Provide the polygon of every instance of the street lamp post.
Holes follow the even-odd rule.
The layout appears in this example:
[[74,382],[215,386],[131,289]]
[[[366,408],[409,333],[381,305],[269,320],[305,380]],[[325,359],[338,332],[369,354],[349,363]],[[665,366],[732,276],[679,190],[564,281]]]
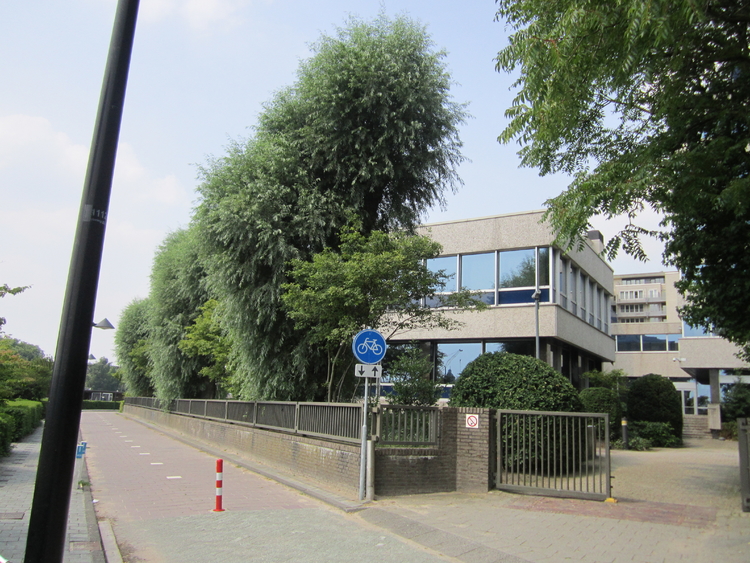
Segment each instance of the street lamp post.
[[540,333],[539,324],[539,309],[540,305],[541,293],[539,289],[537,288],[532,295],[535,302],[535,355],[536,359],[540,359],[540,342],[539,331]]
[[84,387],[106,224],[128,73],[137,17],[139,0],[119,0],[112,34],[78,219],[62,314],[51,386],[27,537],[24,563],[62,563],[63,557]]

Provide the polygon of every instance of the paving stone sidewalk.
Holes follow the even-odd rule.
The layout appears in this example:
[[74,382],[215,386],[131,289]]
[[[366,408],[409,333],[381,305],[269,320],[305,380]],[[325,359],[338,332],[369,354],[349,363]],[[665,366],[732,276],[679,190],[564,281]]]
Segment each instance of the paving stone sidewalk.
[[[0,556],[12,563],[23,563],[27,534],[43,428],[40,426],[36,431],[18,443],[13,444],[12,452],[9,457],[0,458]],[[77,488],[78,480],[88,481],[85,464],[79,463],[77,468],[80,472],[73,487],[70,504],[64,563],[106,563],[90,491]]]

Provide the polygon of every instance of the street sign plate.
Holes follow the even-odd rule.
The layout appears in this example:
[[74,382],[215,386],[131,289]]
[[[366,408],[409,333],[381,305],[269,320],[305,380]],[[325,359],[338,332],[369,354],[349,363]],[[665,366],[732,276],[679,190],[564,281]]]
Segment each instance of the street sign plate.
[[382,366],[378,365],[360,364],[355,364],[355,377],[367,377],[380,378],[382,373]]
[[384,336],[376,330],[367,329],[358,333],[353,340],[352,349],[355,356],[362,364],[375,364],[381,361],[385,355],[387,347]]

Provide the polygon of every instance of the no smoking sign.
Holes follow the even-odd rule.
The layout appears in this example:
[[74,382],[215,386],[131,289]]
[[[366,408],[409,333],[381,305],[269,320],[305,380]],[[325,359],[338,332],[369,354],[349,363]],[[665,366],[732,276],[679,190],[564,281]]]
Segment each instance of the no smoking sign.
[[466,427],[469,428],[479,428],[479,415],[475,414],[467,414],[466,417]]

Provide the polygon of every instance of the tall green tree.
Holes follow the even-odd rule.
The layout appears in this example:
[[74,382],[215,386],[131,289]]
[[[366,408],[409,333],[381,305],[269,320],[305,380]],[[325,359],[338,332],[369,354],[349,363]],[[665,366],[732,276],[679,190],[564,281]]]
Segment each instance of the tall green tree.
[[185,338],[179,343],[179,348],[190,357],[204,359],[205,365],[199,370],[200,374],[208,378],[219,386],[221,390],[230,392],[235,396],[237,391],[236,384],[233,380],[233,371],[231,366],[233,346],[221,322],[220,303],[214,299],[210,299],[200,309],[200,314],[186,330]]
[[[434,272],[428,269],[426,260],[437,257],[441,251],[441,246],[426,236],[410,235],[401,231],[392,233],[373,231],[366,237],[353,228],[342,230],[340,247],[336,250],[329,248],[313,256],[311,261],[293,260],[290,274],[291,282],[283,285],[282,299],[297,329],[305,334],[308,345],[326,350],[328,367],[325,384],[328,402],[337,397],[347,377],[351,378],[352,359],[351,340],[359,331],[367,327],[382,331],[387,339],[403,331],[418,328],[459,328],[461,323],[442,309],[428,308],[423,305],[424,298],[431,298],[445,286],[449,276],[442,271]],[[443,297],[443,304],[452,311],[485,307],[485,303],[474,299],[470,291],[459,291]]]
[[87,368],[86,387],[92,390],[99,391],[113,392],[122,390],[123,384],[119,376],[117,367],[110,363],[106,357],[100,357],[96,362],[89,364]]
[[53,360],[49,357],[37,346],[9,337],[0,337],[0,399],[15,398],[37,400],[47,397],[51,381],[53,366]]
[[122,380],[127,393],[132,396],[152,396],[154,392],[153,385],[151,381],[151,362],[149,352],[150,344],[149,299],[135,299],[125,307],[121,315],[115,334],[115,350]]
[[203,263],[203,248],[196,229],[188,228],[171,233],[157,251],[152,269],[148,311],[148,353],[151,367],[150,378],[158,398],[165,402],[179,397],[192,398],[214,398],[215,386],[209,379],[199,374],[203,364],[199,358],[190,357],[181,350],[179,344],[185,338],[187,329],[200,314],[200,307],[210,298],[205,286],[205,273]]
[[[750,25],[750,4],[740,0],[625,0],[613,3],[589,0],[499,0],[497,17],[514,29],[508,44],[497,56],[497,69],[517,73],[516,98],[506,114],[511,121],[500,137],[501,142],[520,141],[522,164],[538,168],[542,174],[564,172],[575,176],[566,192],[548,202],[548,216],[562,243],[580,244],[592,216],[627,217],[623,230],[606,245],[609,258],[620,249],[640,259],[645,258],[640,236],[654,233],[665,241],[664,261],[683,272],[678,288],[689,299],[682,317],[693,326],[712,327],[740,345],[750,342],[750,254],[746,251],[750,234]],[[649,206],[665,217],[658,233],[638,226],[638,214]]]
[[442,201],[445,189],[454,189],[459,182],[455,169],[462,159],[457,127],[465,117],[464,109],[449,97],[450,77],[443,62],[444,53],[435,50],[424,28],[405,17],[390,20],[383,15],[370,22],[352,20],[332,36],[325,36],[313,46],[314,55],[300,65],[297,82],[274,97],[264,109],[252,139],[231,145],[227,155],[205,166],[196,217],[209,258],[209,289],[223,306],[228,333],[237,350],[238,369],[244,379],[242,396],[284,399],[315,398],[322,377],[316,366],[324,365],[282,309],[281,293],[291,259],[307,260],[327,247],[336,248],[338,230],[356,216],[364,234],[374,229],[412,228],[427,208]]

